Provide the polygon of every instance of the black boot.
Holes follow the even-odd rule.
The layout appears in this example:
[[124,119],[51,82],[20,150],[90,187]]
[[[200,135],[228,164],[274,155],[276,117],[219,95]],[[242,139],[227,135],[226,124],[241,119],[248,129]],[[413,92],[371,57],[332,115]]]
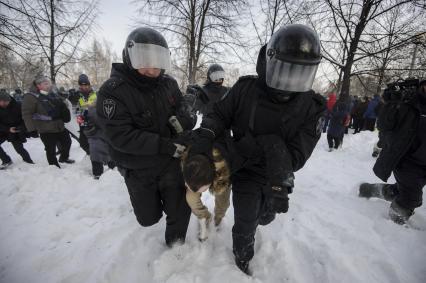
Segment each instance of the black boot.
[[264,212],[260,217],[259,221],[259,225],[265,226],[272,222],[275,218],[276,217],[276,213],[272,212]]
[[8,162],[5,162],[0,165],[0,170],[4,170],[6,169],[14,163],[11,161]]
[[409,218],[414,214],[414,210],[402,207],[399,205],[394,201],[391,204],[389,211],[389,216],[391,220],[400,225],[402,225],[406,224]]
[[241,271],[250,276],[252,276],[252,272],[249,267],[249,261],[243,261],[236,259],[235,258],[235,262],[237,266]]
[[29,164],[35,164],[31,158],[24,158],[23,161]]
[[76,162],[75,161],[71,159],[67,158],[69,159],[59,159],[59,162],[62,163],[72,164]]

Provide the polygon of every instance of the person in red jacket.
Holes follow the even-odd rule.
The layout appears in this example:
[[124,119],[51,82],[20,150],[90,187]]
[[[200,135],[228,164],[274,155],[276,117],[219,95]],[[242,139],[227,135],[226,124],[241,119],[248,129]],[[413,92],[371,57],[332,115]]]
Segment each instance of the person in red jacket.
[[327,103],[327,112],[326,112],[324,124],[323,129],[323,133],[326,133],[331,117],[332,112],[337,100],[336,94],[334,93],[329,93]]

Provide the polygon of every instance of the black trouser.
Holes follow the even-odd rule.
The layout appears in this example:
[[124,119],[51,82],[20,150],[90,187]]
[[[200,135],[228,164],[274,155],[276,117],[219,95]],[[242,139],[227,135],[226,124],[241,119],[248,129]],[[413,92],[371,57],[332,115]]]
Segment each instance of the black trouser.
[[65,131],[58,133],[44,133],[39,135],[45,147],[46,154],[49,165],[55,165],[60,167],[56,157],[56,147],[59,142],[60,146],[60,161],[66,161],[69,157],[69,153],[72,141],[67,131],[63,130]]
[[90,154],[90,149],[87,137],[84,132],[85,127],[84,126],[80,126],[79,136],[79,140],[80,146],[89,156]]
[[323,130],[322,128],[323,133],[326,133],[327,131],[328,126],[330,121],[330,117],[328,116],[327,115],[324,121]]
[[330,134],[327,134],[327,139],[329,147],[329,148],[333,148],[338,149],[339,146],[341,142],[342,138],[339,137],[339,138],[331,136]]
[[364,123],[364,119],[360,118],[355,118],[354,117],[353,122],[354,133],[358,133],[363,129]]
[[[14,142],[11,142],[16,152],[22,157],[25,162],[32,162],[32,160],[29,154],[25,149],[22,142],[16,141],[12,141]],[[2,163],[6,163],[11,162],[11,160],[10,156],[8,156],[6,152],[2,149],[1,144],[7,140],[3,139],[0,139],[0,158],[2,162]]]
[[422,193],[423,188],[426,184],[426,168],[416,165],[410,162],[401,162],[393,172],[397,182],[397,186],[398,192],[395,201],[402,207],[409,209],[414,209],[422,205]]
[[161,218],[164,211],[167,216],[166,221],[165,242],[170,245],[177,241],[184,241],[186,236],[191,211],[186,201],[186,191],[179,160],[172,160],[168,166],[160,173],[155,173],[150,169],[140,170],[126,169],[124,175],[134,212],[139,223],[144,227],[156,224]]
[[92,172],[94,176],[100,176],[102,175],[104,171],[104,167],[102,162],[92,161],[91,160],[92,166]]
[[254,255],[254,250],[255,234],[260,218],[265,211],[264,206],[265,204],[263,192],[264,185],[245,178],[234,177],[232,181],[233,202],[234,210],[234,225],[232,229],[233,245],[233,252],[237,260],[244,261],[250,261]]
[[364,127],[366,130],[373,131],[375,130],[376,119],[367,118],[366,120],[365,118],[365,127]]

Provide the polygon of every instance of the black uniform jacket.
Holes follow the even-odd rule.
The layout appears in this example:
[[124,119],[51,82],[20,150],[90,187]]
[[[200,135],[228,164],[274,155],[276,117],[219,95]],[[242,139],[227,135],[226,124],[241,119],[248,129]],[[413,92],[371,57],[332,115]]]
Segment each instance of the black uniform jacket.
[[402,101],[390,101],[385,104],[379,116],[378,122],[378,126],[381,136],[382,150],[373,168],[374,173],[381,179],[386,182],[397,165],[404,160],[426,167],[426,152],[425,148],[426,130],[426,113],[425,108],[426,102],[422,102],[419,93],[406,98]]
[[111,158],[121,167],[133,169],[143,169],[150,168],[160,170],[167,165],[175,151],[174,140],[177,136],[169,122],[170,116],[176,116],[185,131],[193,128],[196,122],[196,117],[188,112],[183,102],[182,95],[175,80],[169,76],[163,75],[156,79],[152,79],[140,76],[135,70],[130,70],[125,64],[113,64],[111,78],[103,84],[98,93],[97,104],[97,112],[98,122],[102,129],[106,139],[110,146]]
[[231,129],[233,138],[233,171],[243,168],[247,169],[256,178],[265,179],[264,148],[272,145],[267,143],[274,139],[263,138],[269,135],[280,136],[286,146],[287,158],[285,171],[294,172],[302,168],[314,149],[320,137],[326,108],[325,101],[320,95],[310,91],[296,94],[287,102],[276,102],[265,90],[264,82],[256,76],[246,76],[239,79],[222,100],[214,105],[214,111],[204,119],[201,127],[213,130],[217,136],[221,136],[225,129]]
[[[5,108],[0,108],[0,140],[8,140],[11,142],[16,141],[20,141],[25,142],[25,129],[24,122],[22,118],[21,108],[21,104],[14,99],[12,97],[9,105]],[[11,127],[16,127],[21,132],[13,134],[9,131]]]

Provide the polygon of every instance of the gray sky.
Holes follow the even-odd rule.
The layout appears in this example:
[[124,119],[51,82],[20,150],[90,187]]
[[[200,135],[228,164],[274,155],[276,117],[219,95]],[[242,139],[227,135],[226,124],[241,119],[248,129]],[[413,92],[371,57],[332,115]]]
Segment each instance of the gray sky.
[[98,39],[105,39],[112,44],[112,47],[115,53],[120,56],[124,45],[125,40],[128,34],[132,29],[132,19],[136,18],[135,5],[130,4],[131,0],[100,0],[99,6],[100,14],[97,20],[97,26],[96,30]]

